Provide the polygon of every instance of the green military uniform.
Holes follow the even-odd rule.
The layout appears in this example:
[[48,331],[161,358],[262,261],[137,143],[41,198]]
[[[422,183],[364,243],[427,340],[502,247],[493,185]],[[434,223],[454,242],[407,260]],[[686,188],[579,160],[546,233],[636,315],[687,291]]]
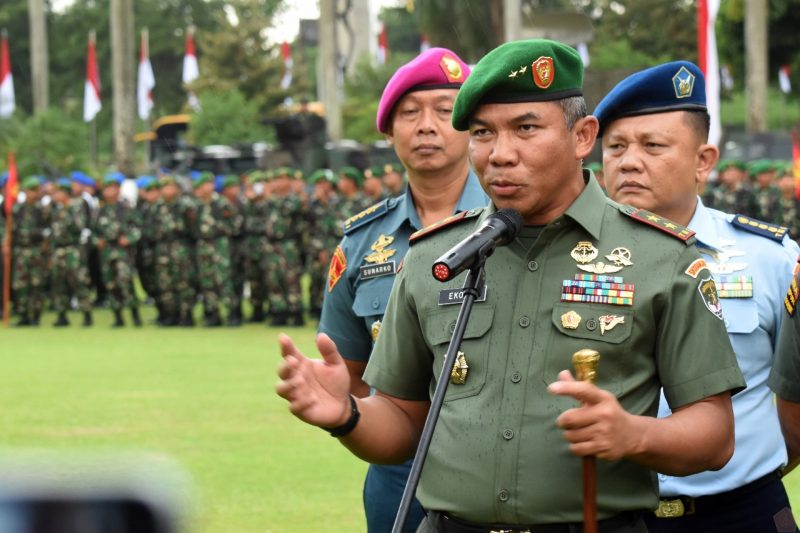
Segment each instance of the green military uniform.
[[[143,289],[148,297],[152,298],[161,316],[161,309],[157,289],[155,253],[156,243],[153,230],[154,226],[156,209],[156,202],[147,201],[140,195],[135,208],[137,221],[139,225],[141,235],[136,247],[135,264],[139,279]],[[137,187],[147,190],[158,187],[158,182],[153,176],[145,176],[137,179]]]
[[[327,199],[314,198],[310,201],[308,211],[309,259],[308,270],[310,278],[310,306],[311,314],[318,318],[321,312],[324,298],[329,265],[332,254],[343,235],[342,225],[338,215],[339,197],[333,193]],[[309,181],[313,184],[322,179],[333,182],[333,173],[328,169],[321,169],[312,175]]]
[[775,360],[768,379],[768,386],[780,397],[791,402],[800,403],[800,313],[797,309],[800,298],[800,261],[794,270],[794,278],[785,296],[784,303],[786,314],[779,336],[775,354]]
[[[49,226],[49,210],[38,201],[30,202],[14,203],[12,210],[12,252],[11,256],[12,288],[20,319],[17,325],[38,325],[45,298],[45,285],[47,265],[44,243],[44,238]],[[39,178],[30,176],[23,181],[22,188],[28,192],[39,188]]]
[[363,193],[360,189],[362,187],[364,178],[362,173],[357,169],[353,167],[344,167],[339,173],[338,180],[350,180],[355,183],[359,190],[349,196],[343,194],[340,196],[339,211],[340,220],[343,221],[361,212],[371,206],[374,202]]
[[[228,325],[237,326],[241,324],[242,318],[242,301],[244,293],[244,287],[246,280],[246,263],[245,230],[244,222],[245,208],[241,197],[237,197],[235,201],[231,200],[230,205],[232,216],[227,220],[230,231],[230,255],[232,292],[228,320]],[[223,191],[227,188],[233,186],[239,186],[239,179],[235,176],[226,176],[223,180],[222,185]]]
[[265,319],[263,306],[268,297],[268,282],[267,265],[270,248],[266,232],[267,223],[271,204],[263,193],[263,187],[268,175],[265,172],[258,171],[250,175],[250,179],[256,192],[253,198],[245,200],[243,205],[244,217],[244,241],[246,278],[248,282],[253,313],[251,318],[251,322],[261,322]]
[[[97,222],[92,238],[93,244],[98,247],[102,279],[108,294],[111,308],[116,318],[114,326],[118,327],[124,325],[121,314],[122,309],[130,308],[134,324],[141,325],[138,309],[138,302],[134,291],[133,278],[134,249],[141,236],[140,223],[134,210],[121,200],[111,203],[101,200]],[[108,177],[103,182],[103,186],[121,182]]]
[[[486,299],[475,304],[461,348],[469,369],[464,384],[450,384],[417,494],[424,507],[474,522],[525,524],[582,521],[581,460],[572,453],[554,421],[562,412],[576,405],[573,399],[553,397],[546,389],[561,370],[571,368],[572,353],[584,348],[596,349],[601,356],[596,385],[615,394],[625,410],[636,415],[656,416],[661,385],[673,409],[728,390],[745,385],[727,338],[713,279],[694,248],[690,231],[650,213],[619,205],[606,198],[596,181],[588,175],[585,189],[564,214],[543,228],[527,227],[512,245],[498,249],[486,264]],[[413,245],[396,280],[376,345],[364,379],[379,391],[408,400],[428,401],[438,375],[460,306],[449,305],[463,283],[463,275],[443,285],[431,276],[431,265],[444,252],[469,235],[494,208],[472,211]],[[655,508],[658,502],[655,473],[628,460],[597,462],[599,519],[629,511]]]
[[[169,202],[162,198],[155,203],[153,237],[156,243],[155,253],[156,265],[156,283],[159,296],[163,309],[164,319],[161,325],[176,325],[180,323],[187,326],[193,325],[192,312],[195,294],[192,284],[194,264],[191,231],[196,214],[195,203],[186,196],[179,196],[174,200]],[[174,180],[171,176],[168,180]]]
[[84,313],[84,325],[92,325],[91,311],[93,306],[90,297],[90,279],[88,270],[87,253],[83,235],[87,229],[84,203],[81,198],[72,198],[65,204],[55,203],[52,210],[51,233],[49,240],[50,258],[50,269],[53,307],[59,316],[56,326],[68,325],[66,315],[69,305],[70,298],[73,294],[78,300],[79,309]]

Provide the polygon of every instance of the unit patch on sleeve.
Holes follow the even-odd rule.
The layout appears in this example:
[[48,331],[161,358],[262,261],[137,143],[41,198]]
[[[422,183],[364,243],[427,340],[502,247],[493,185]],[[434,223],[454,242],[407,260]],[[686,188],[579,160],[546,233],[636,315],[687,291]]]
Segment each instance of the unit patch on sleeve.
[[723,318],[721,305],[714,280],[710,277],[701,279],[698,288],[701,298],[706,308],[719,319],[722,320]]
[[347,262],[341,244],[337,246],[329,267],[328,282],[328,292],[331,292],[346,270]]
[[691,277],[696,279],[699,273],[703,269],[708,269],[707,265],[704,259],[700,258],[693,261],[685,271],[685,273]]

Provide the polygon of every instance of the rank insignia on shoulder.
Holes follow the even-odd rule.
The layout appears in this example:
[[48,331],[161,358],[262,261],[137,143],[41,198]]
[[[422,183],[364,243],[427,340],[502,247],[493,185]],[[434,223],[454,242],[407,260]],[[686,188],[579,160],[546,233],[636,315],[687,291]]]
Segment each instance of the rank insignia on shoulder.
[[731,219],[731,224],[740,229],[768,238],[777,242],[781,242],[788,231],[788,228],[737,214]]
[[458,224],[464,221],[475,217],[481,214],[482,210],[481,208],[477,208],[466,211],[463,211],[439,221],[412,234],[409,238],[409,245],[412,246],[423,239],[444,228]]
[[362,226],[386,214],[389,210],[388,200],[385,200],[371,206],[357,214],[345,220],[343,227],[344,234],[348,234],[357,228]]
[[643,209],[639,209],[628,206],[620,206],[620,211],[634,219],[659,229],[677,238],[687,244],[690,239],[695,235],[695,232],[669,219]]
[[790,317],[794,315],[796,311],[797,303],[800,296],[800,289],[798,286],[798,279],[796,276],[792,281],[784,300],[785,307]]

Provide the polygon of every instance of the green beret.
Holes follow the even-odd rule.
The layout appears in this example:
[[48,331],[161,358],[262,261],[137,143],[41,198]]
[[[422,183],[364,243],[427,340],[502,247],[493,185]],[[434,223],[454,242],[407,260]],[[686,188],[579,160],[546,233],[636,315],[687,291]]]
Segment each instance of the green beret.
[[299,180],[303,180],[304,176],[303,170],[299,169],[293,169],[292,173],[290,175],[291,178]]
[[364,175],[367,178],[376,178],[380,179],[388,172],[385,172],[384,166],[379,165],[375,165],[365,170]]
[[235,186],[239,186],[240,182],[238,176],[234,175],[226,175],[222,180],[221,185],[222,189],[229,187]]
[[196,189],[202,185],[206,183],[213,182],[215,177],[212,172],[206,171],[202,171],[193,181],[193,188]]
[[293,169],[289,167],[284,166],[278,168],[273,171],[272,175],[272,179],[283,177],[287,177],[292,178],[294,173]]
[[356,168],[351,166],[347,166],[342,168],[339,172],[340,179],[343,177],[351,179],[360,187],[362,186],[364,179],[363,174]]
[[41,185],[41,179],[37,176],[29,176],[24,179],[21,184],[23,190],[27,190],[36,189]]
[[177,183],[175,176],[171,174],[164,174],[158,178],[158,185],[162,187],[168,185],[176,185]]
[[267,177],[266,172],[259,170],[252,170],[248,175],[248,179],[250,183],[257,183],[266,181]]
[[333,173],[330,169],[325,168],[323,169],[319,169],[310,175],[309,179],[309,183],[314,184],[320,181],[324,180],[334,184],[335,180],[335,177]]
[[555,41],[540,39],[508,42],[492,50],[479,61],[460,89],[456,98],[452,115],[452,123],[455,129],[463,131],[468,129],[471,115],[479,105],[487,103],[508,103],[550,101],[582,95],[584,67],[579,54],[575,49]]
[[404,167],[399,164],[394,164],[386,163],[383,168],[383,174],[384,176],[393,172],[403,175],[404,171]]
[[764,159],[761,159],[750,162],[748,165],[748,172],[749,176],[753,177],[759,174],[773,171],[774,169],[771,161]]
[[717,169],[720,173],[730,168],[736,168],[740,170],[746,170],[747,166],[744,161],[740,160],[732,159],[723,159],[718,162]]

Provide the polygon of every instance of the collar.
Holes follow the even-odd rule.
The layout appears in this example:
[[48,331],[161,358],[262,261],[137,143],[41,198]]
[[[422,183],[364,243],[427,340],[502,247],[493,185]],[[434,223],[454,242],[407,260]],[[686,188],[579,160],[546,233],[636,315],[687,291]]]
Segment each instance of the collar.
[[687,227],[695,232],[695,237],[697,240],[697,244],[717,251],[721,249],[720,242],[721,238],[718,232],[710,210],[704,206],[700,197],[698,196],[695,212]]
[[604,213],[604,207],[608,199],[591,171],[585,169],[583,175],[586,185],[581,193],[567,209],[564,215],[570,217],[588,232],[595,239],[599,239],[601,230]]

